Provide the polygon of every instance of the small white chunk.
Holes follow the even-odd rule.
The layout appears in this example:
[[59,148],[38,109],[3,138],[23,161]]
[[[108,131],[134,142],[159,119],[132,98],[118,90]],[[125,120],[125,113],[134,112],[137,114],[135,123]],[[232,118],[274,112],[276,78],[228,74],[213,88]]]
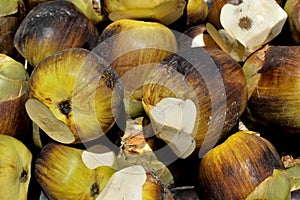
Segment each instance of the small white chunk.
[[184,158],[191,154],[195,148],[195,142],[192,134],[193,132],[196,120],[197,109],[193,101],[189,100],[184,101],[180,99],[174,98],[164,98],[159,102],[150,110],[149,114],[152,124],[154,130],[157,136],[167,142],[170,147],[178,157]]
[[157,133],[157,136],[167,142],[169,146],[175,154],[177,157],[185,159],[186,158],[195,150],[196,146],[196,144],[194,138],[190,135],[183,132],[181,132],[175,131],[171,129],[166,128],[161,131],[162,132]]
[[83,162],[86,166],[87,168],[91,169],[95,169],[100,166],[113,166],[113,165],[115,161],[115,156],[114,152],[110,151],[111,152],[101,153],[95,153],[84,150],[82,153],[81,157]]
[[160,124],[157,128],[159,127],[168,126],[173,128],[184,132],[188,134],[191,134],[193,130],[195,124],[196,118],[196,107],[192,100],[187,100],[185,101],[180,99],[174,98],[164,98],[153,107],[150,111],[151,118],[158,124]]
[[220,15],[220,20],[223,27],[230,36],[236,39],[247,49],[252,52],[256,50],[262,46],[276,37],[280,33],[285,22],[287,18],[287,14],[279,5],[275,0],[261,0],[257,1],[249,0],[245,0],[238,5],[226,4],[222,7]]
[[198,34],[197,36],[193,38],[191,47],[201,47],[205,46],[204,35],[202,34]]
[[113,174],[112,176],[109,180],[107,184],[96,200],[142,200],[142,187],[145,182],[146,182],[146,178],[147,178],[145,169],[141,166],[139,165],[135,165],[120,170]]

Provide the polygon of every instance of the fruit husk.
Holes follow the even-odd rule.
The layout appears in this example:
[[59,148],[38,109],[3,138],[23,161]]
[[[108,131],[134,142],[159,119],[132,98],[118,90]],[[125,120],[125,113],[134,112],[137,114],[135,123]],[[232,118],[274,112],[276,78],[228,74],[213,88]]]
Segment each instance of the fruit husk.
[[287,175],[286,171],[283,170],[279,170],[275,169],[270,177],[268,177],[253,190],[249,196],[247,196],[246,200],[268,199],[275,199],[290,200],[291,198],[290,185],[290,181],[288,176]]
[[32,154],[25,144],[19,140],[11,136],[5,135],[0,135],[0,145],[1,149],[0,162],[0,184],[1,188],[0,193],[1,198],[6,200],[11,199],[27,200],[28,190],[29,185],[31,178],[31,174]]
[[292,134],[296,136],[299,135],[300,127],[300,120],[298,112],[300,110],[299,103],[299,75],[300,69],[297,61],[299,59],[300,48],[297,46],[267,46],[253,54],[247,59],[243,66],[247,81],[248,95],[249,100],[245,115],[247,116],[246,118],[258,125],[268,128],[271,134],[273,132],[283,134]]
[[[255,189],[260,190],[256,187],[262,187],[260,185],[263,181],[272,176],[275,169],[280,171],[285,169],[278,153],[273,145],[267,140],[257,135],[257,132],[247,131],[241,131],[235,133],[229,137],[224,142],[208,152],[203,158],[200,163],[199,170],[200,191],[204,198],[205,199],[246,199]],[[280,184],[288,182],[284,176],[278,178],[283,178],[281,183],[275,186],[282,189],[283,185]],[[282,191],[285,197],[288,192],[285,189],[280,191]],[[276,177],[266,182],[278,181]],[[276,172],[275,172],[274,176],[281,175]],[[259,195],[262,192],[258,192]]]
[[189,27],[193,26],[205,21],[208,14],[208,7],[204,0],[188,0],[187,3],[187,22],[186,26]]
[[175,36],[171,30],[165,25],[155,22],[151,22],[128,19],[122,19],[111,23],[104,29],[99,38],[99,44],[93,51],[105,59],[106,62],[109,63],[118,74],[121,79],[124,89],[124,101],[126,113],[131,117],[142,116],[144,113],[141,102],[142,94],[141,90],[144,80],[153,68],[156,68],[158,63],[168,55],[177,51],[177,44]]
[[300,44],[300,22],[299,18],[300,6],[299,6],[300,1],[298,0],[287,0],[284,5],[284,10],[287,12],[288,16],[288,25],[292,38],[295,43],[296,44]]
[[183,35],[180,35],[178,39],[178,49],[181,49],[186,47],[184,46],[197,47],[210,46],[219,47],[218,45],[210,35],[208,33],[205,24],[199,24],[190,27],[183,32]]
[[0,2],[0,44],[1,48],[0,49],[0,53],[16,58],[20,56],[17,51],[14,47],[13,38],[14,40],[14,35],[18,28],[25,15],[25,10],[26,12],[25,6],[22,0],[14,0],[6,1],[6,0]]
[[25,6],[23,0],[2,0],[0,3],[0,17],[12,15],[18,12],[22,12],[24,15],[25,10]]
[[172,192],[173,196],[174,199],[178,200],[182,200],[189,199],[198,200],[199,198],[193,186],[184,186],[180,187],[172,188],[169,190]]
[[[137,67],[153,63],[158,63],[169,54],[177,51],[177,44],[175,36],[171,30],[166,26],[156,22],[152,22],[128,19],[123,19],[111,23],[104,29],[99,38],[97,48],[92,50],[100,55],[116,70],[120,77],[135,67]],[[145,74],[139,74],[140,76]]]
[[207,21],[212,24],[218,29],[223,28],[220,21],[220,13],[223,6],[228,3],[230,4],[237,5],[243,2],[241,1],[243,0],[220,0],[218,1],[213,1],[212,7],[207,16]]
[[[30,78],[29,95],[26,105],[26,109],[29,115],[35,123],[39,125],[41,129],[53,139],[63,143],[80,143],[89,141],[103,136],[114,124],[121,110],[123,91],[118,76],[115,71],[106,64],[103,60],[93,53],[85,49],[79,48],[74,48],[62,51],[48,57],[41,62],[32,73]],[[58,81],[53,82],[54,78]]]
[[[181,50],[181,54],[174,54],[166,58],[162,63],[160,67],[157,71],[153,71],[148,77],[143,88],[143,102],[146,113],[150,111],[152,107],[164,98],[169,97],[173,97],[185,100],[189,99],[193,101],[197,108],[197,120],[192,135],[196,142],[196,149],[194,153],[198,154],[201,147],[203,148],[201,152],[202,156],[211,148],[215,145],[218,140],[226,135],[237,122],[238,116],[240,116],[246,107],[247,98],[247,94],[245,78],[240,65],[229,56],[218,48],[212,47],[197,47]],[[218,85],[215,77],[221,75],[222,83]],[[209,71],[215,67],[217,71]],[[211,83],[213,86],[208,88]],[[221,96],[226,93],[227,96]],[[215,82],[210,82],[212,80]]]
[[94,24],[72,3],[68,1],[50,1],[39,4],[28,13],[20,25],[14,37],[14,46],[23,57],[28,61],[30,65],[34,67],[43,59],[59,51],[69,48],[81,47],[90,50],[96,46],[99,35],[98,31]]
[[[171,193],[167,187],[162,183],[160,179],[156,174],[156,173],[150,170],[147,170],[147,177],[146,181],[143,186],[143,200],[152,200],[157,199],[157,200],[161,199],[168,200],[173,200],[172,194]],[[153,191],[156,191],[156,193],[153,193]]]
[[25,102],[27,98],[28,92],[28,81],[29,77],[27,72],[23,65],[12,58],[4,54],[0,54],[0,86],[1,90],[0,95],[0,112],[2,113],[0,116],[0,125],[1,129],[0,134],[4,134],[9,135],[16,137],[27,135],[30,127],[30,120],[26,112],[25,107]]
[[35,178],[41,186],[48,199],[95,199],[101,192],[112,175],[117,170],[109,166],[100,166],[95,169],[89,169],[82,161],[81,157],[83,150],[55,143],[48,143],[41,151],[35,163]]
[[[106,14],[103,10],[102,6],[100,1],[81,0],[67,0],[69,1],[76,5],[95,25],[98,25],[106,20],[107,20],[107,18]],[[99,1],[100,3],[98,3]],[[94,5],[95,4],[97,5]]]
[[0,116],[0,125],[1,129],[0,134],[10,135],[16,137],[21,137],[27,134],[29,130],[31,121],[26,112],[25,107],[25,103],[27,96],[27,94],[23,94],[23,95],[17,98],[5,101],[1,101],[0,104],[0,112],[2,113]]
[[44,3],[42,2],[53,1],[51,0],[26,0],[25,3],[27,10],[31,11],[29,10],[31,10],[39,4]]
[[0,42],[1,48],[0,53],[12,56],[16,55],[17,52],[15,48],[14,50],[14,46],[13,41],[14,35],[19,25],[19,20],[15,17],[11,16],[7,16],[5,17],[0,17]]

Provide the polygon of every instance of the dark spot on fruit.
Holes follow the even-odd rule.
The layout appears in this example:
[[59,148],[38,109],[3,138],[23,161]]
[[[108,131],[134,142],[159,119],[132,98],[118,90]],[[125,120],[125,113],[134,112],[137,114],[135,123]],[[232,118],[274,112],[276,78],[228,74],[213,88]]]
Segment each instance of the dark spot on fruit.
[[119,79],[118,75],[112,70],[110,69],[106,69],[103,73],[102,78],[104,78],[106,86],[109,88],[114,89],[115,86]]
[[61,101],[63,102],[59,103],[59,108],[60,110],[64,115],[68,115],[70,113],[71,109],[71,107],[70,100],[64,100],[66,101]]
[[28,172],[25,170],[24,169],[21,173],[20,180],[20,182],[26,182],[28,178]]
[[44,99],[46,100],[46,101],[50,103],[52,102],[52,99],[49,97],[48,97]]
[[91,197],[93,197],[99,194],[100,190],[99,192],[99,188],[97,184],[98,183],[94,183],[91,187]]
[[243,29],[247,30],[251,29],[252,25],[252,20],[246,16],[241,18],[240,19],[238,24],[241,29]]

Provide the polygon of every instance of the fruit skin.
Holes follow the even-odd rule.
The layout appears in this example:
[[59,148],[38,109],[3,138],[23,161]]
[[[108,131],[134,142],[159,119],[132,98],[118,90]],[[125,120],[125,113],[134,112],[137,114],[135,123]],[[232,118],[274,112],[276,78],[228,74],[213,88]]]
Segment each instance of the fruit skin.
[[103,10],[100,0],[98,1],[92,0],[94,1],[86,0],[67,0],[69,1],[76,5],[81,11],[83,13],[96,25],[98,25],[103,22],[107,20],[107,18],[106,14]]
[[177,51],[177,41],[171,29],[164,25],[156,22],[151,22],[129,19],[122,19],[111,23],[105,28],[99,37],[98,46],[93,51],[101,56],[116,70],[120,77],[121,77],[127,72],[131,70],[135,67],[137,67],[151,63],[158,63],[169,54]]
[[27,0],[25,1],[26,7],[28,10],[31,10],[39,4],[44,3],[42,2],[52,1],[50,0]]
[[255,132],[247,131],[243,131],[241,132],[237,132],[232,135],[223,143],[208,152],[201,161],[199,167],[199,178],[200,190],[205,199],[245,199],[260,183],[273,174],[274,169],[284,170],[284,166],[279,155],[273,145],[267,140],[259,136],[255,135]]
[[[143,195],[142,199],[145,200],[157,200],[162,199],[162,197],[167,200],[172,200],[174,199],[170,196],[170,192],[164,185],[154,172],[149,169],[146,169],[146,177],[147,175],[146,181],[143,185],[142,187]],[[155,192],[155,193],[153,192],[154,190]]]
[[286,135],[300,135],[300,117],[299,113],[300,107],[300,80],[300,67],[298,63],[300,56],[300,46],[266,46],[266,47],[256,52],[244,63],[243,68],[245,72],[247,81],[247,85],[249,93],[249,99],[245,116],[256,124],[271,130],[267,135],[278,133]]
[[0,44],[1,48],[0,49],[0,53],[16,58],[20,56],[17,51],[14,47],[13,38],[14,40],[14,35],[16,32],[20,24],[24,18],[26,10],[24,3],[22,0],[13,0],[9,1],[2,1],[0,7]]
[[219,28],[223,28],[222,27],[220,20],[220,13],[223,6],[228,3],[231,4],[236,5],[240,5],[238,4],[242,3],[242,0],[220,0],[216,1],[213,1],[212,7],[207,16],[208,23],[209,22],[213,24],[213,25],[219,29]]
[[153,21],[157,21],[163,24],[168,25],[172,24],[177,20],[184,14],[184,10],[186,6],[186,1],[182,0],[157,0],[153,1],[151,0],[147,0],[142,2],[133,0],[104,0],[104,8],[108,14],[109,20],[115,21],[121,19],[144,19]]
[[28,82],[29,76],[26,70],[23,65],[12,58],[4,54],[0,54],[0,113],[1,111],[0,120],[0,134],[10,135],[14,137],[27,137],[30,126],[31,121],[26,112],[25,107],[25,102],[27,98],[28,92]]
[[[74,143],[80,143],[89,141],[98,138],[107,132],[114,124],[116,119],[121,111],[121,107],[123,92],[117,73],[102,60],[92,52],[82,48],[73,48],[58,52],[42,61],[35,69],[31,75],[30,82],[28,99],[36,99],[46,105],[55,117],[66,125],[72,131],[75,138]],[[33,115],[38,113],[29,113]],[[27,109],[27,112],[31,111]]]
[[190,27],[183,32],[183,36],[182,34],[179,38],[178,36],[178,49],[185,48],[185,46],[197,47],[210,46],[219,47],[217,43],[214,40],[207,32],[205,24],[198,24],[200,25],[195,25]]
[[50,200],[59,199],[83,199],[95,199],[103,189],[108,180],[115,171],[113,168],[106,166],[101,166],[94,169],[90,169],[82,162],[81,155],[83,150],[56,143],[48,143],[41,151],[35,163],[35,178],[41,186],[46,195]]
[[205,2],[204,0],[188,0],[187,5],[187,22],[186,26],[189,27],[200,24],[200,23],[205,21],[208,14],[208,6]]
[[299,7],[300,1],[298,0],[287,0],[284,5],[284,9],[288,15],[288,23],[287,23],[293,40],[296,44],[300,44],[300,18],[299,20],[300,5]]
[[[214,135],[221,133],[220,138],[222,138],[236,125],[238,118],[243,112],[246,107],[247,101],[247,92],[245,76],[240,65],[228,55],[218,48],[214,47],[196,47],[181,50],[181,54],[174,54],[169,56],[163,60],[161,65],[157,71],[154,71],[149,74],[143,87],[143,100],[145,109],[149,110],[162,99],[168,97],[174,97],[182,99],[191,99],[197,107],[197,121],[192,134],[196,142],[196,149],[193,156],[196,156],[204,143],[204,139],[208,133],[210,135],[206,139],[202,154],[214,146],[216,141]],[[215,72],[210,72],[204,75],[200,73],[208,64],[205,55],[201,63],[201,59],[197,58],[203,49],[207,54],[205,54],[215,65],[219,74],[222,79],[222,85],[215,84]],[[194,60],[199,61],[194,67],[190,62]],[[217,98],[212,98],[218,96],[222,96],[224,100]],[[210,84],[214,85],[210,89],[206,86]],[[222,95],[222,91],[226,91],[226,97]],[[219,118],[223,116],[224,122]]]
[[0,135],[0,186],[1,189],[0,192],[1,199],[6,200],[16,199],[21,200],[25,200],[27,199],[29,183],[31,178],[31,174],[32,154],[28,148],[19,140],[11,136],[7,135]]
[[109,24],[102,32],[99,38],[98,45],[93,51],[105,59],[118,74],[121,79],[124,89],[124,101],[126,113],[132,117],[141,116],[143,114],[143,109],[141,103],[141,88],[145,79],[151,70],[156,67],[157,64],[168,55],[177,51],[177,44],[175,36],[171,30],[166,26],[160,23],[128,19],[120,19]]
[[35,7],[27,14],[16,32],[14,39],[14,46],[23,57],[28,60],[29,64],[34,67],[44,58],[58,51],[69,48],[80,47],[90,50],[96,46],[99,33],[97,29],[92,22],[72,3],[68,1],[50,1],[39,4]]
[[22,137],[26,135],[27,131],[29,131],[31,121],[26,112],[25,107],[25,102],[27,98],[27,94],[23,94],[22,96],[12,99],[0,102],[0,112],[2,113],[0,116],[0,125],[1,129],[0,134],[4,134],[16,137]]

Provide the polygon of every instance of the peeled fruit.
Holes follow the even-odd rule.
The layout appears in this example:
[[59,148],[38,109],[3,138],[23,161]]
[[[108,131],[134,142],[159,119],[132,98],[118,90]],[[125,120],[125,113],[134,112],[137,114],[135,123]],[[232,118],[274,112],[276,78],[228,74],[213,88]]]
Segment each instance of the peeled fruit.
[[92,22],[72,3],[68,1],[50,1],[39,4],[28,13],[20,25],[14,37],[14,46],[18,51],[29,63],[33,68],[43,59],[52,54],[65,49],[79,47],[90,50],[96,46],[99,35],[99,32]]
[[[300,117],[299,113],[300,107],[300,78],[300,66],[298,63],[300,52],[300,46],[266,46],[266,47],[256,52],[249,57],[244,64],[243,67],[246,77],[249,97],[247,112],[248,119],[261,126],[265,127],[269,130],[279,132],[282,134],[293,134],[299,136],[300,130]],[[265,134],[269,135],[272,133],[267,133]]]
[[139,19],[154,20],[166,25],[170,25],[182,16],[184,12],[186,1],[184,0],[156,0],[158,1],[148,0],[142,2],[134,0],[104,0],[104,9],[108,12],[108,16],[110,20],[115,21],[121,19]]
[[[221,23],[220,20],[220,14],[222,9],[224,5],[228,4],[229,6],[234,5],[232,6],[237,6],[243,3],[245,1],[243,0],[207,0],[207,2],[212,2],[211,9],[208,14],[207,19],[208,22],[212,24],[218,29],[219,29],[223,28]],[[283,4],[283,0],[278,0],[274,1],[270,3],[272,4],[276,3],[280,6],[284,5]],[[248,2],[252,2],[252,5],[250,5],[250,7],[253,5],[257,3],[259,3],[268,2],[264,0],[265,1],[255,1],[257,2],[250,1]],[[270,14],[274,11],[272,7],[267,13]],[[260,10],[260,7],[256,7],[257,10]],[[232,18],[230,19],[235,19],[236,18]],[[233,21],[235,20],[231,20]]]
[[175,36],[171,30],[165,25],[155,22],[151,22],[128,19],[122,19],[113,22],[104,29],[99,38],[99,44],[93,51],[100,55],[102,57],[113,67],[120,77],[124,88],[124,100],[126,113],[130,116],[137,116],[143,114],[143,109],[141,103],[141,88],[145,79],[149,72],[159,64],[161,60],[172,53],[177,51],[177,44]]
[[246,50],[252,53],[253,52],[260,48],[265,44],[269,42],[279,35],[284,25],[287,18],[287,13],[279,5],[276,1],[272,0],[257,1],[247,0],[243,0],[239,5],[225,4],[222,8],[220,14],[220,21],[225,31],[233,38],[237,40],[244,46]]
[[109,179],[116,170],[114,165],[115,161],[115,155],[111,152],[99,154],[56,143],[48,143],[41,151],[35,163],[35,177],[42,188],[45,194],[50,200],[57,199],[71,199],[69,200],[80,199],[84,200],[91,199],[96,199],[103,190]]
[[27,200],[28,190],[29,184],[31,177],[31,169],[32,155],[28,148],[20,141],[13,137],[6,135],[0,135],[0,189],[1,187],[0,193],[1,199],[6,200],[16,199],[21,200]]
[[118,75],[106,62],[94,53],[82,48],[74,48],[61,51],[48,57],[38,64],[32,73],[30,78],[29,95],[25,105],[28,114],[34,123],[36,123],[47,135],[56,141],[63,143],[75,143],[86,142],[103,136],[114,124],[121,110],[123,96],[123,92]]
[[178,157],[185,158],[193,153],[202,156],[215,145],[218,140],[226,135],[237,123],[238,118],[243,112],[246,106],[247,100],[247,92],[245,76],[240,65],[228,55],[218,48],[214,47],[189,47],[167,57],[163,60],[157,70],[151,71],[146,80],[143,87],[143,97],[142,102],[145,110],[150,119],[156,136],[167,142]]
[[211,150],[206,154],[200,162],[199,171],[199,176],[200,192],[204,199],[290,199],[290,183],[283,164],[279,155],[273,145],[267,140],[259,136],[256,132],[248,131],[241,131],[233,134],[222,143]]
[[164,186],[155,174],[150,170],[140,165],[134,165],[120,170],[113,174],[106,186],[97,199],[98,200],[124,199],[145,200],[158,200],[162,199],[167,200],[173,200],[172,195],[170,195],[170,191]]
[[20,136],[26,134],[29,128],[30,120],[26,112],[25,107],[25,103],[28,93],[28,82],[29,76],[24,66],[12,58],[4,54],[0,54],[0,113],[1,111],[0,120],[0,134],[4,134],[14,136]]

